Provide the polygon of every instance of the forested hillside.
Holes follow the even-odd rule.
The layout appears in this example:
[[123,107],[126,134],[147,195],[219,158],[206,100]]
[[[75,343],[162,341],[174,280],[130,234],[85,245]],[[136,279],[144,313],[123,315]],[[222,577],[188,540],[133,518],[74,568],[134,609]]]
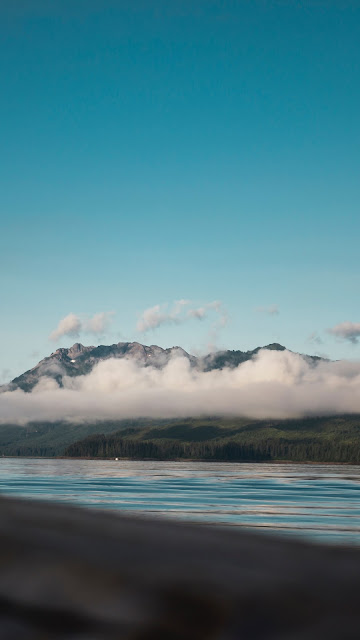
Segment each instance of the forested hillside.
[[324,417],[290,420],[255,420],[243,418],[198,418],[163,420],[148,419],[82,423],[59,422],[55,423],[33,423],[26,426],[4,425],[0,426],[0,455],[31,456],[112,457],[166,459],[239,460],[289,460],[329,462],[349,462],[360,463],[360,415],[350,416]]
[[114,457],[136,459],[184,459],[207,460],[244,461],[277,460],[360,463],[360,416],[345,416],[343,417],[310,418],[301,420],[267,421],[254,421],[242,419],[194,419],[173,421],[159,425],[149,425],[144,428],[129,428],[116,433],[92,435],[67,447],[64,454],[73,457],[94,457],[107,458]]
[[24,426],[14,425],[0,425],[0,456],[43,456],[50,457],[62,455],[66,447],[78,440],[86,437],[91,434],[115,432],[133,425],[143,426],[147,422],[143,420],[139,425],[138,421],[131,420],[117,421],[103,421],[90,424],[86,422],[78,423],[72,423],[67,421],[51,422],[38,422],[30,423]]

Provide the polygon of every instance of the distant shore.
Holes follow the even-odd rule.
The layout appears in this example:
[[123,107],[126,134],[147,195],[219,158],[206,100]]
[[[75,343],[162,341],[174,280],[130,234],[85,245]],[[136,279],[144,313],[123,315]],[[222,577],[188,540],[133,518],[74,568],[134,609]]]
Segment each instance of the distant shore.
[[98,457],[52,456],[1,456],[6,459],[28,459],[51,460],[86,461],[141,462],[174,463],[191,463],[195,465],[198,463],[223,464],[246,464],[295,465],[310,465],[333,466],[360,466],[360,463],[348,462],[330,462],[279,460],[241,460],[237,461],[225,460],[220,460],[198,459],[199,460],[181,458],[162,460],[155,458],[128,458]]

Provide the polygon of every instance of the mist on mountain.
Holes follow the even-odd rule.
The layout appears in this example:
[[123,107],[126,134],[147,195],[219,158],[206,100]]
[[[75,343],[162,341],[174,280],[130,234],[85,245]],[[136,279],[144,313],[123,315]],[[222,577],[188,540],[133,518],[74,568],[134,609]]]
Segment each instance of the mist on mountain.
[[75,422],[149,417],[170,418],[185,416],[245,416],[255,418],[288,418],[321,415],[333,415],[360,412],[360,364],[342,361],[332,362],[294,353],[277,344],[247,352],[227,351],[200,358],[192,356],[179,347],[168,349],[136,343],[121,343],[109,346],[85,347],[77,343],[69,349],[59,349],[30,370],[3,388],[0,397],[0,422],[5,423],[26,424],[32,421],[48,421],[67,420]]

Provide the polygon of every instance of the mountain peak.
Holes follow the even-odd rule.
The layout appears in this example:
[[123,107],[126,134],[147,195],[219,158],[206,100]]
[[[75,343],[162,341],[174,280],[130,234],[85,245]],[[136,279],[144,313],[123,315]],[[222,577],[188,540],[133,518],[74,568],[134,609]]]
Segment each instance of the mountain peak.
[[278,343],[271,343],[267,345],[262,348],[269,350],[274,350],[281,351],[286,350],[286,347]]
[[74,343],[74,345],[68,350],[74,350],[72,351],[78,350],[80,351],[84,349],[84,345],[83,345],[80,343]]
[[84,353],[84,352],[88,351],[94,347],[86,347],[80,343],[74,343],[74,345],[67,350],[67,354],[69,358],[74,359],[75,359]]
[[[215,352],[201,358],[188,354],[180,345],[165,349],[156,345],[147,346],[137,342],[123,342],[111,345],[85,346],[78,342],[68,348],[60,348],[37,364],[34,368],[14,379],[10,384],[12,388],[20,388],[26,391],[31,391],[38,382],[42,376],[54,377],[61,386],[63,376],[76,376],[89,374],[97,363],[112,358],[117,359],[126,358],[134,359],[139,366],[162,368],[175,356],[181,356],[187,358],[192,367],[205,371],[227,368],[234,368],[256,356],[261,349],[277,351],[283,351],[287,348],[277,342],[245,352],[237,350],[227,350]],[[321,359],[314,356],[302,356],[316,364]]]

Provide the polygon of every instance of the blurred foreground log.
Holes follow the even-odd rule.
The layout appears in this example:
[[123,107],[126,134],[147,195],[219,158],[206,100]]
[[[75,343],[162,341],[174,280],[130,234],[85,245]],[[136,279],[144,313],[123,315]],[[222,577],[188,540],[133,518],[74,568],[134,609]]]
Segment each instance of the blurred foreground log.
[[39,503],[0,498],[0,640],[64,639],[105,640],[119,638],[139,640],[266,639],[316,640],[327,639],[358,639],[360,635],[360,550],[323,547],[238,531],[127,517],[53,504]]

